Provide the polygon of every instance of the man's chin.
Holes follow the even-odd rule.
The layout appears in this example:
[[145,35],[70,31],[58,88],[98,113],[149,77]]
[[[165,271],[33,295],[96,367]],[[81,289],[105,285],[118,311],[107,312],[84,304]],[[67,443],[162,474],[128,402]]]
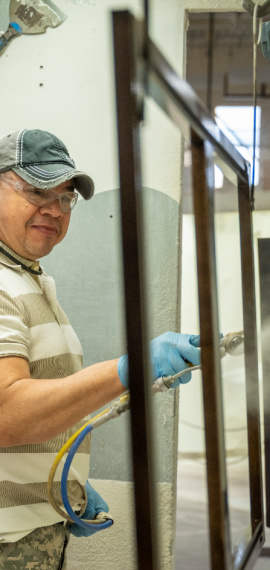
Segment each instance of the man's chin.
[[25,255],[22,256],[26,258],[27,259],[35,260],[46,256],[50,253],[56,244],[57,243],[44,243],[46,244],[38,245],[40,244],[29,245],[25,244]]

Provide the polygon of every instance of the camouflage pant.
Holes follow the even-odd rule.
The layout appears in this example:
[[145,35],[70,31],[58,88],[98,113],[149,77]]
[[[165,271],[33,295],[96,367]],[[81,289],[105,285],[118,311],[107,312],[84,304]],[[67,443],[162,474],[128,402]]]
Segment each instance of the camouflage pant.
[[39,528],[16,542],[12,543],[0,544],[0,570],[62,570],[66,569],[65,554],[65,550],[68,542],[69,534],[61,522],[54,525],[40,528]]

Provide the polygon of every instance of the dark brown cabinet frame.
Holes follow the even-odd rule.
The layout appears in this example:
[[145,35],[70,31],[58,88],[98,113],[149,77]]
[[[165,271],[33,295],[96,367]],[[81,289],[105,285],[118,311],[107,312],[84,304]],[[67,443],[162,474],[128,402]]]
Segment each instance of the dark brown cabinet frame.
[[[143,215],[137,196],[141,188],[140,143],[139,129],[143,114],[144,95],[152,98],[179,128],[191,144],[193,165],[193,189],[196,236],[204,409],[205,422],[211,570],[251,569],[260,553],[264,539],[258,374],[251,199],[248,172],[249,165],[220,130],[206,108],[188,84],[179,77],[147,35],[145,23],[138,23],[129,11],[113,11],[113,26],[119,161],[126,319],[131,401],[131,427],[136,521],[138,570],[159,569],[158,533],[155,509],[155,467],[152,446],[152,425],[151,400],[147,379],[148,362],[144,272],[144,243],[137,231],[139,218],[141,228]],[[215,256],[213,159],[217,154],[226,174],[234,178],[238,193],[242,278],[248,437],[251,520],[252,538],[240,551],[232,553],[228,505],[223,411],[218,333],[219,332]]]

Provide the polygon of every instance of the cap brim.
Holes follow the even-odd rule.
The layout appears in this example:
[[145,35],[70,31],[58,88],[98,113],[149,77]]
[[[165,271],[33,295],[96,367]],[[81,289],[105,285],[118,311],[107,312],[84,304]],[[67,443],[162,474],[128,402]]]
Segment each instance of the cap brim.
[[42,189],[51,189],[68,180],[74,179],[76,189],[82,196],[85,200],[89,200],[93,196],[95,188],[94,183],[90,176],[83,172],[77,170],[69,165],[60,163],[49,163],[40,165],[38,164],[21,167],[13,167],[12,170],[27,182],[36,187]]

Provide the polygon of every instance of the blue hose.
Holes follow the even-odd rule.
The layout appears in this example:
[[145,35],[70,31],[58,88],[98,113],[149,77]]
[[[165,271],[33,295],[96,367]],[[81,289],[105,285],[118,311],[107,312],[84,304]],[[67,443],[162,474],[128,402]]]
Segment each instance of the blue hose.
[[66,460],[64,466],[62,474],[61,483],[61,491],[63,503],[66,510],[69,515],[75,523],[84,528],[92,530],[96,532],[110,527],[113,523],[112,519],[98,525],[91,524],[86,522],[75,514],[71,506],[68,498],[67,487],[68,476],[70,467],[75,454],[78,448],[88,433],[94,429],[90,423],[80,434],[73,444],[69,452]]

